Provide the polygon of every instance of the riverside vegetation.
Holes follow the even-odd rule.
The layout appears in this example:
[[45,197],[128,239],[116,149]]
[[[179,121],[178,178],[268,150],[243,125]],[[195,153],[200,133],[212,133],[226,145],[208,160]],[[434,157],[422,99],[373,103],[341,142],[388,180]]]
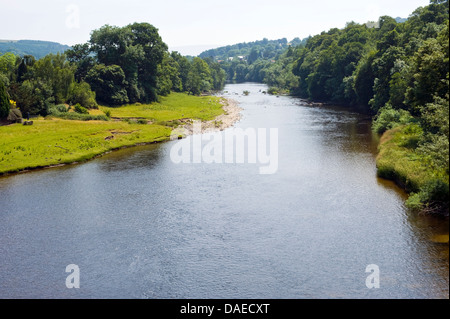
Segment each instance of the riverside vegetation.
[[[169,128],[179,116],[170,112],[183,113],[187,118],[204,112],[189,114],[182,106],[185,101],[164,110],[166,116],[154,117],[152,112],[158,109],[158,103],[148,107],[136,104],[148,105],[162,100],[181,97],[170,92],[198,95],[222,88],[226,80],[239,82],[246,81],[264,82],[270,86],[269,94],[287,93],[311,100],[346,105],[373,116],[373,130],[382,136],[377,163],[379,176],[394,180],[411,194],[406,204],[413,210],[448,216],[449,190],[449,9],[448,0],[431,0],[428,6],[418,8],[406,19],[396,19],[383,15],[378,21],[361,24],[350,22],[342,29],[335,28],[304,40],[295,39],[289,43],[286,39],[271,41],[266,40],[209,50],[194,58],[183,57],[176,52],[170,53],[154,27],[144,23],[135,23],[122,28],[107,25],[93,32],[88,43],[76,45],[64,54],[50,54],[36,61],[32,56],[19,57],[9,53],[0,56],[0,96],[0,117],[6,117],[11,107],[9,100],[13,100],[22,113],[81,120],[109,120],[116,117],[129,118],[127,125],[136,125],[132,119]],[[77,115],[57,107],[62,103],[84,107],[90,114],[78,106]],[[130,105],[125,108],[114,108],[125,104]]]
[[[62,119],[65,117],[51,115],[34,119],[32,126],[24,126],[17,124],[0,127],[0,174],[15,172],[28,169],[65,164],[87,160],[115,149],[134,145],[159,142],[169,140],[173,127],[179,125],[188,118],[204,121],[211,120],[223,113],[221,98],[208,96],[200,97],[179,93],[174,93],[166,97],[162,97],[160,103],[156,102],[149,104],[136,104],[124,106],[118,108],[102,107],[98,110],[90,110],[89,114],[85,115],[67,111],[60,113],[68,115],[73,114],[75,120]],[[88,120],[78,119],[79,115],[92,119]],[[111,119],[106,117],[105,113],[110,113]],[[62,105],[57,108],[66,107]]]
[[[383,15],[378,21],[365,24],[350,22],[342,29],[335,28],[297,43],[293,40],[292,45],[268,59],[260,41],[252,44],[252,49],[247,45],[228,47],[207,51],[200,56],[224,60],[229,80],[264,82],[271,87],[268,93],[277,94],[286,93],[298,96],[309,100],[349,106],[356,110],[373,116],[373,130],[383,136],[377,161],[379,176],[394,180],[411,194],[406,204],[413,210],[449,216],[449,66],[449,0],[431,0],[428,6],[418,8],[406,19],[396,19]],[[251,52],[244,60],[234,56],[230,61],[226,55],[242,55],[246,50]]]
[[225,83],[225,73],[216,62],[207,62],[200,58],[189,59],[176,52],[169,53],[156,28],[146,23],[135,23],[121,28],[108,25],[93,31],[89,43],[75,45],[63,54],[49,54],[37,60],[31,55],[19,56],[9,52],[0,56],[0,119],[12,119],[13,115],[33,117],[33,126],[24,126],[17,124],[0,127],[0,174],[40,167],[56,165],[86,160],[113,149],[138,144],[167,140],[173,128],[189,120],[211,120],[224,113],[222,100],[217,97],[200,95],[222,89]]

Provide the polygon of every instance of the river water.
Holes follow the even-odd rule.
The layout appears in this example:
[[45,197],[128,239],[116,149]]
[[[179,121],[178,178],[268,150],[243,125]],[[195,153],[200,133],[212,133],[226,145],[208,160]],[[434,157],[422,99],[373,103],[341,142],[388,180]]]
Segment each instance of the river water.
[[[0,178],[0,298],[257,298],[282,299],[389,298],[404,299],[449,297],[449,245],[438,242],[441,235],[448,236],[448,222],[411,214],[403,207],[406,195],[392,183],[377,179],[375,161],[378,139],[370,132],[370,123],[364,116],[336,107],[312,107],[295,98],[264,95],[265,85],[246,83],[227,85],[225,95],[240,102],[243,118],[234,126],[244,129],[278,129],[278,170],[273,174],[259,175],[260,165],[251,163],[175,164],[170,155],[175,143],[189,143],[194,138],[117,151],[83,164],[42,170]],[[79,267],[80,289],[68,289],[66,266],[73,264]],[[367,282],[379,284],[379,288],[368,289]]]

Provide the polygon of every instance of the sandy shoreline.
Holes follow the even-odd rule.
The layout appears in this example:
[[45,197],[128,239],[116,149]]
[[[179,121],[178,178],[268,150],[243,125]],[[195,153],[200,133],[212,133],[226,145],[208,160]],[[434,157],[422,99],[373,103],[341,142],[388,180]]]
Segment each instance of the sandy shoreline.
[[178,139],[179,136],[183,136],[191,135],[195,133],[208,133],[213,132],[222,131],[232,126],[240,120],[242,115],[241,113],[242,109],[238,104],[238,102],[232,99],[221,97],[221,102],[224,114],[220,115],[213,120],[201,122],[201,130],[199,130],[200,126],[197,125],[194,129],[194,123],[199,123],[199,121],[195,122],[191,120],[185,123],[173,131],[171,139]]

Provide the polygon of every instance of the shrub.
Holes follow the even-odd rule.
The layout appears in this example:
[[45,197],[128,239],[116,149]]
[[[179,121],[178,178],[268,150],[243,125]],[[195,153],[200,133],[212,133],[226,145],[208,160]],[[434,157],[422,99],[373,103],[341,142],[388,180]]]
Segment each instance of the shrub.
[[97,115],[83,114],[71,112],[65,112],[63,113],[57,112],[50,115],[51,117],[55,117],[68,120],[89,121],[108,121],[109,119],[107,116],[103,115]]
[[95,96],[95,92],[92,91],[90,85],[85,82],[77,83],[75,82],[71,84],[69,91],[68,98],[67,100],[72,104],[80,104],[89,109],[97,109],[98,107]]
[[88,110],[84,107],[79,104],[76,104],[74,107],[75,112],[81,114],[89,114]]
[[61,113],[65,113],[69,111],[68,110],[67,108],[64,104],[60,104],[58,105],[54,105],[49,107],[49,114]]
[[381,108],[377,115],[372,127],[375,132],[381,134],[388,130],[392,129],[401,125],[412,123],[414,119],[408,111],[404,110],[393,109],[388,103],[385,107]]
[[406,203],[407,207],[412,210],[416,212],[421,212],[425,211],[429,213],[435,213],[443,210],[448,209],[449,197],[449,184],[439,179],[433,179],[425,184],[420,190],[420,191],[410,196]]
[[107,117],[110,118],[111,118],[111,111],[109,110],[107,110],[104,112]]
[[279,94],[278,89],[274,87],[273,87],[269,88],[269,89],[267,93],[271,95],[275,95]]

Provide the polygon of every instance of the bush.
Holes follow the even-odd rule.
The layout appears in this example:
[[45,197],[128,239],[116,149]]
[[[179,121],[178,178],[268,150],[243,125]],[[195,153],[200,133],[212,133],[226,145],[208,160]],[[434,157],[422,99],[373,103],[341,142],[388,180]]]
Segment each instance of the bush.
[[420,191],[410,196],[406,203],[407,207],[412,211],[419,212],[438,213],[442,211],[448,210],[449,196],[449,184],[439,179],[435,179],[428,182],[422,187]]
[[412,123],[414,119],[408,111],[404,110],[393,109],[388,103],[385,107],[381,108],[377,115],[372,127],[375,132],[381,134],[388,130],[392,129],[401,125]]
[[67,108],[64,104],[60,104],[58,105],[54,105],[49,107],[49,114],[61,113],[65,113],[69,111],[68,110]]
[[109,119],[107,116],[103,115],[97,115],[83,114],[71,112],[65,112],[63,113],[57,112],[50,115],[51,117],[55,117],[68,120],[89,121],[108,121]]
[[111,118],[111,111],[109,110],[107,110],[104,112],[107,117],[110,118]]
[[85,82],[77,83],[75,82],[71,84],[69,91],[68,98],[67,100],[72,104],[80,104],[89,109],[97,109],[98,105],[96,101],[95,92],[92,91],[90,85]]
[[79,104],[76,104],[74,107],[75,112],[81,114],[89,114],[89,111],[84,107]]
[[269,89],[267,93],[271,95],[275,95],[279,94],[278,89],[273,87],[269,88]]

